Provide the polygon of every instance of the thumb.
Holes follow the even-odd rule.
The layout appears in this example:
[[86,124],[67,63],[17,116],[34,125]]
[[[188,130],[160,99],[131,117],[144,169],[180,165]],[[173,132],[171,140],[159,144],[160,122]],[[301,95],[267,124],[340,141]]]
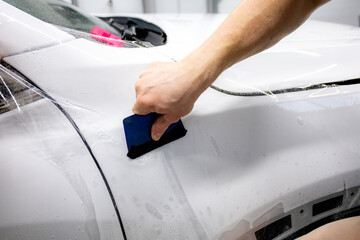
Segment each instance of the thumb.
[[163,116],[159,116],[154,122],[152,126],[151,133],[152,138],[154,141],[158,141],[167,129],[172,123],[172,121],[169,121],[168,116],[166,115],[161,115]]

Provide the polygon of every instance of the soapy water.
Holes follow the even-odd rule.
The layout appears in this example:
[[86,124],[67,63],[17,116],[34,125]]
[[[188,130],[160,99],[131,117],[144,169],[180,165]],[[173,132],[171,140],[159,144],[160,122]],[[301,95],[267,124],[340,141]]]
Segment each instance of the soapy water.
[[[254,97],[267,96],[274,100],[277,100],[277,95],[282,94],[307,91],[312,90],[323,90],[331,88],[335,88],[339,86],[356,84],[360,83],[360,78],[350,79],[338,81],[313,84],[306,84],[298,86],[286,88],[272,89],[265,90],[246,84],[234,81],[225,74],[221,74],[215,82],[209,87],[217,91],[228,95],[244,97]],[[56,25],[53,26],[73,36],[77,39],[84,39],[101,44],[113,47],[128,48],[151,48],[155,47],[149,42],[141,41],[132,41],[110,38],[80,31]],[[159,51],[159,50],[152,49],[152,50],[174,62],[179,61]],[[61,101],[61,105],[77,107],[64,101]],[[239,86],[239,91],[233,90],[234,86]],[[225,85],[233,82],[230,89]],[[45,95],[40,89],[40,95]]]
[[2,113],[16,109],[19,112],[21,112],[21,107],[25,105],[36,101],[42,99],[46,99],[59,106],[69,108],[86,110],[92,112],[96,111],[89,109],[82,106],[78,106],[65,100],[59,99],[55,99],[49,95],[44,91],[28,80],[18,72],[9,65],[5,63],[1,63],[0,66],[0,113]]
[[[221,86],[220,82],[234,82],[228,77],[222,74],[219,77],[217,81],[209,87],[217,91],[228,95],[244,97],[255,97],[266,96],[276,100],[278,95],[287,93],[321,89],[325,89],[337,87],[341,85],[349,85],[359,83],[360,79],[352,79],[340,81],[331,82],[316,84],[309,84],[301,86],[295,87],[285,88],[270,90],[263,90],[249,85],[236,82],[236,85],[240,87],[244,91],[237,91],[226,89],[226,86]],[[54,25],[57,28],[73,36],[78,39],[81,38],[94,42],[114,47],[131,48],[150,48],[154,47],[151,43],[143,41],[130,41],[105,37],[68,28]],[[177,62],[177,60],[159,51],[155,50],[155,52],[169,59],[174,62]]]
[[[49,100],[52,103],[63,113],[78,134],[89,153],[91,157],[94,161],[103,179],[109,194],[123,233],[124,229],[120,216],[120,215],[109,185],[89,145],[79,128],[64,108],[69,108],[79,110],[88,110],[95,113],[95,111],[80,107],[63,100],[56,100],[27,79],[10,66],[5,63],[0,63],[0,114],[14,110],[16,110],[20,113],[23,113],[22,107],[26,105],[37,101],[43,99]],[[56,157],[51,159],[53,165],[61,169],[63,173],[80,197],[84,204],[83,206],[85,214],[87,214],[88,220],[85,224],[86,233],[89,237],[89,239],[100,239],[99,231],[96,219],[95,211],[90,194],[87,189],[86,185],[82,179],[82,176],[77,173],[73,173],[71,168],[64,167],[64,162],[56,160]],[[36,120],[36,113],[33,117],[33,124],[26,125],[31,129],[32,127],[36,126],[37,131],[42,132],[42,130],[46,125],[41,124],[41,121]],[[46,141],[39,140],[44,144],[40,145],[46,149],[51,149],[52,145],[45,145]],[[68,151],[66,151],[69,157],[72,154]]]
[[[233,91],[229,91],[224,88],[212,85],[210,86],[215,90],[227,94],[235,96],[249,97],[266,96],[276,99],[278,94],[318,89],[336,88],[337,86],[355,84],[359,82],[359,79],[354,79],[352,80],[319,84],[300,87],[264,91],[250,86],[243,86],[243,89],[252,89],[253,91],[249,92]],[[83,109],[83,108],[75,105],[63,100],[56,100],[51,97],[45,92],[26,80],[26,78],[2,65],[0,65],[0,73],[3,72],[17,82],[21,87],[21,89],[25,89],[31,97],[32,101],[45,98],[58,105],[72,108]],[[5,81],[5,77],[0,74],[0,99],[3,99],[4,107],[0,104],[0,114],[3,108],[16,109],[21,113],[21,106],[27,104],[27,101],[22,101],[17,92],[12,91],[10,85]],[[187,209],[184,210],[189,217],[193,220],[199,234],[200,239],[206,239],[208,238],[203,228],[192,211],[187,199],[184,200]],[[103,41],[105,37],[96,36],[70,29],[66,30],[71,30],[72,34],[77,36],[77,38],[83,38],[102,44],[107,44]],[[124,42],[123,47],[136,48],[150,48],[151,46],[144,43],[131,42],[120,40],[113,40],[116,41],[120,41]],[[158,219],[162,219],[163,217],[155,207],[147,203],[146,208],[151,215]],[[174,187],[176,189],[181,187],[181,183],[176,179],[177,175],[175,170],[171,168],[172,178],[176,178],[174,185],[179,185]],[[219,151],[216,142],[211,141],[214,147],[214,152],[219,156]],[[304,125],[304,121],[300,116],[297,120],[300,125]],[[167,167],[173,168],[170,163],[167,162],[168,166]],[[210,214],[212,209],[208,209]],[[182,192],[183,197],[186,195]]]

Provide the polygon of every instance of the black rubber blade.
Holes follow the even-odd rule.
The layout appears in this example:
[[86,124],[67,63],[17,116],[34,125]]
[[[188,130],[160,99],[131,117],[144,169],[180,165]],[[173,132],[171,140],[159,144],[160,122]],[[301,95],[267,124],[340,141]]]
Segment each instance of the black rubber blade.
[[169,127],[161,138],[157,141],[152,140],[151,135],[151,129],[152,125],[156,119],[160,115],[155,113],[151,113],[147,115],[133,115],[128,117],[123,120],[124,129],[127,143],[128,151],[127,157],[134,159],[140,156],[164,145],[168,143],[178,139],[186,135],[187,131],[184,126],[181,120],[169,126]]

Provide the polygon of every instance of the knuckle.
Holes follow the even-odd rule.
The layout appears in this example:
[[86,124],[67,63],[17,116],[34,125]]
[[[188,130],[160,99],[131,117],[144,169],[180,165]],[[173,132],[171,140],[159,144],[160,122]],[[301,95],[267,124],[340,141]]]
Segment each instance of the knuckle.
[[139,106],[146,107],[153,107],[153,103],[152,102],[149,98],[142,96],[141,96],[137,98],[137,103]]
[[158,103],[156,106],[156,112],[163,114],[165,114],[167,112],[167,108],[166,108]]
[[165,115],[164,118],[164,123],[163,121],[164,125],[168,125],[167,126],[174,122],[174,120],[175,120],[173,115],[167,114],[169,115]]
[[141,82],[137,81],[135,84],[135,88],[136,92],[140,91],[141,87]]
[[180,115],[174,114],[176,115],[171,115],[169,118],[169,122],[172,123],[174,123],[178,121],[181,117]]
[[137,98],[137,101],[136,101],[139,106],[143,106],[147,105],[147,101],[143,96],[142,98],[141,96]]
[[141,79],[145,77],[147,72],[146,71],[142,71],[139,75],[140,80]]
[[160,101],[157,101],[156,106],[156,110],[158,113],[165,114],[166,114],[167,117],[168,112],[169,114],[170,109],[168,105],[167,104]]

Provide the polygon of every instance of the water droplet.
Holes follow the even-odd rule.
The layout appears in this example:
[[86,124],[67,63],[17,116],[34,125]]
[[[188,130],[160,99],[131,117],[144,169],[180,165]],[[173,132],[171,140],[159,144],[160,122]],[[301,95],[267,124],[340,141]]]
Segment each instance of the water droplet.
[[297,119],[298,124],[300,125],[304,125],[304,121],[302,117],[298,116]]
[[170,206],[166,204],[167,205],[164,205],[165,210],[170,211],[172,210]]
[[210,207],[208,205],[207,208],[207,212],[210,217],[212,217],[212,212]]
[[217,157],[220,157],[220,150],[216,141],[213,136],[212,138],[211,136],[210,142],[211,140],[212,147],[214,152]]
[[160,220],[164,219],[163,218],[163,217],[159,211],[152,205],[150,203],[146,203],[145,206],[149,213],[150,213],[155,217]]
[[160,235],[161,234],[161,230],[159,226],[155,226],[154,229],[157,235]]

